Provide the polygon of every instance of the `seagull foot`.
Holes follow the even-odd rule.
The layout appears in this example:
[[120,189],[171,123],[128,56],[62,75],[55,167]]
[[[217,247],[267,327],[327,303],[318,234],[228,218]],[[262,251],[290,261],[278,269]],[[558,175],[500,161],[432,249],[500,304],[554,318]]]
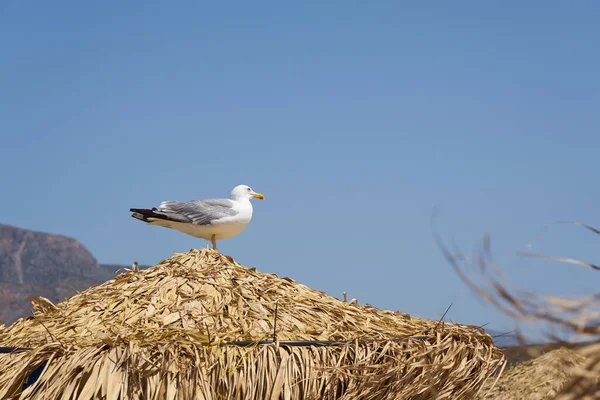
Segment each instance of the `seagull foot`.
[[211,242],[213,246],[213,250],[217,251],[218,252],[217,246],[216,243],[216,235],[212,235],[211,240]]

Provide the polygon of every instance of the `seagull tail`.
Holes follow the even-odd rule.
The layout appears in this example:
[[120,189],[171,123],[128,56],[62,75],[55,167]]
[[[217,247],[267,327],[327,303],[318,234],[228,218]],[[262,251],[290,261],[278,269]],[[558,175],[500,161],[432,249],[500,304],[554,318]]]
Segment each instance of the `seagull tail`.
[[145,222],[150,222],[152,221],[147,218],[156,218],[161,219],[166,217],[156,213],[155,211],[159,211],[155,208],[149,209],[137,209],[133,208],[129,210],[131,211],[129,212],[133,212],[132,217]]

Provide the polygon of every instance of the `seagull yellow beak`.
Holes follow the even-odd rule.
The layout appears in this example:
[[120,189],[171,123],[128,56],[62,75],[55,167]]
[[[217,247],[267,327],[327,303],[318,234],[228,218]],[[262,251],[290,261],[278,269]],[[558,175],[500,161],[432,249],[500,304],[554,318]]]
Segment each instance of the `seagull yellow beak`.
[[262,200],[264,199],[264,195],[259,193],[254,193],[253,196],[255,198]]

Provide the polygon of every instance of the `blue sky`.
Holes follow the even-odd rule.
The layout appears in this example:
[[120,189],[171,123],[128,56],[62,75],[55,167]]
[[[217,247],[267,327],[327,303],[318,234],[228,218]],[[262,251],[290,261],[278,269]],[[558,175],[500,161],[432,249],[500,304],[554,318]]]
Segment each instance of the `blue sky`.
[[[439,231],[448,241],[452,238],[469,252],[487,231],[492,235],[495,261],[516,285],[545,294],[572,294],[593,291],[595,272],[551,262],[527,260],[516,256],[543,226],[557,220],[578,220],[600,226],[598,171],[600,104],[599,2],[419,2],[237,2],[214,4],[199,2],[1,2],[0,9],[0,175],[3,191],[0,222],[78,238],[101,262],[154,264],[176,252],[207,245],[204,241],[159,227],[148,227],[130,217],[129,207],[154,207],[162,201],[227,196],[235,185],[244,183],[265,194],[266,200],[255,203],[254,220],[243,234],[220,244],[220,250],[246,265],[288,277],[341,298],[343,290],[361,303],[438,319],[451,301],[450,320],[510,330],[512,322],[471,294],[446,263],[432,238],[431,217],[437,207]],[[598,263],[598,237],[571,226],[555,226],[533,248],[546,254],[579,257]]]

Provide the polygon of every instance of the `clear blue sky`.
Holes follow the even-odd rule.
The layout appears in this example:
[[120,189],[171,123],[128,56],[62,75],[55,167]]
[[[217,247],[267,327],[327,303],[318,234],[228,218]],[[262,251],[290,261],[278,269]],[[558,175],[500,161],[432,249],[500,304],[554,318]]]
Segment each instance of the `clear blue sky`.
[[[478,2],[474,1],[416,3],[393,1],[365,2],[167,2],[25,2],[4,0],[0,4],[0,177],[2,184],[0,222],[76,237],[103,263],[155,263],[172,255],[207,243],[170,230],[146,226],[130,217],[129,207],[151,207],[166,199],[179,200],[227,196],[235,185],[244,183],[265,194],[265,201],[255,201],[254,220],[243,234],[220,244],[220,250],[247,265],[288,277],[341,298],[343,290],[360,302],[435,319],[454,301],[449,319],[510,330],[510,321],[469,293],[442,257],[432,238],[431,215],[437,206],[439,230],[448,241],[452,237],[466,250],[472,250],[485,231],[492,234],[496,261],[515,284],[550,295],[594,290],[597,274],[580,268],[523,259],[515,255],[547,223],[568,218],[599,226],[600,72],[600,3],[593,1]],[[533,249],[548,254],[579,257],[598,262],[598,237],[570,226],[557,226]]]

